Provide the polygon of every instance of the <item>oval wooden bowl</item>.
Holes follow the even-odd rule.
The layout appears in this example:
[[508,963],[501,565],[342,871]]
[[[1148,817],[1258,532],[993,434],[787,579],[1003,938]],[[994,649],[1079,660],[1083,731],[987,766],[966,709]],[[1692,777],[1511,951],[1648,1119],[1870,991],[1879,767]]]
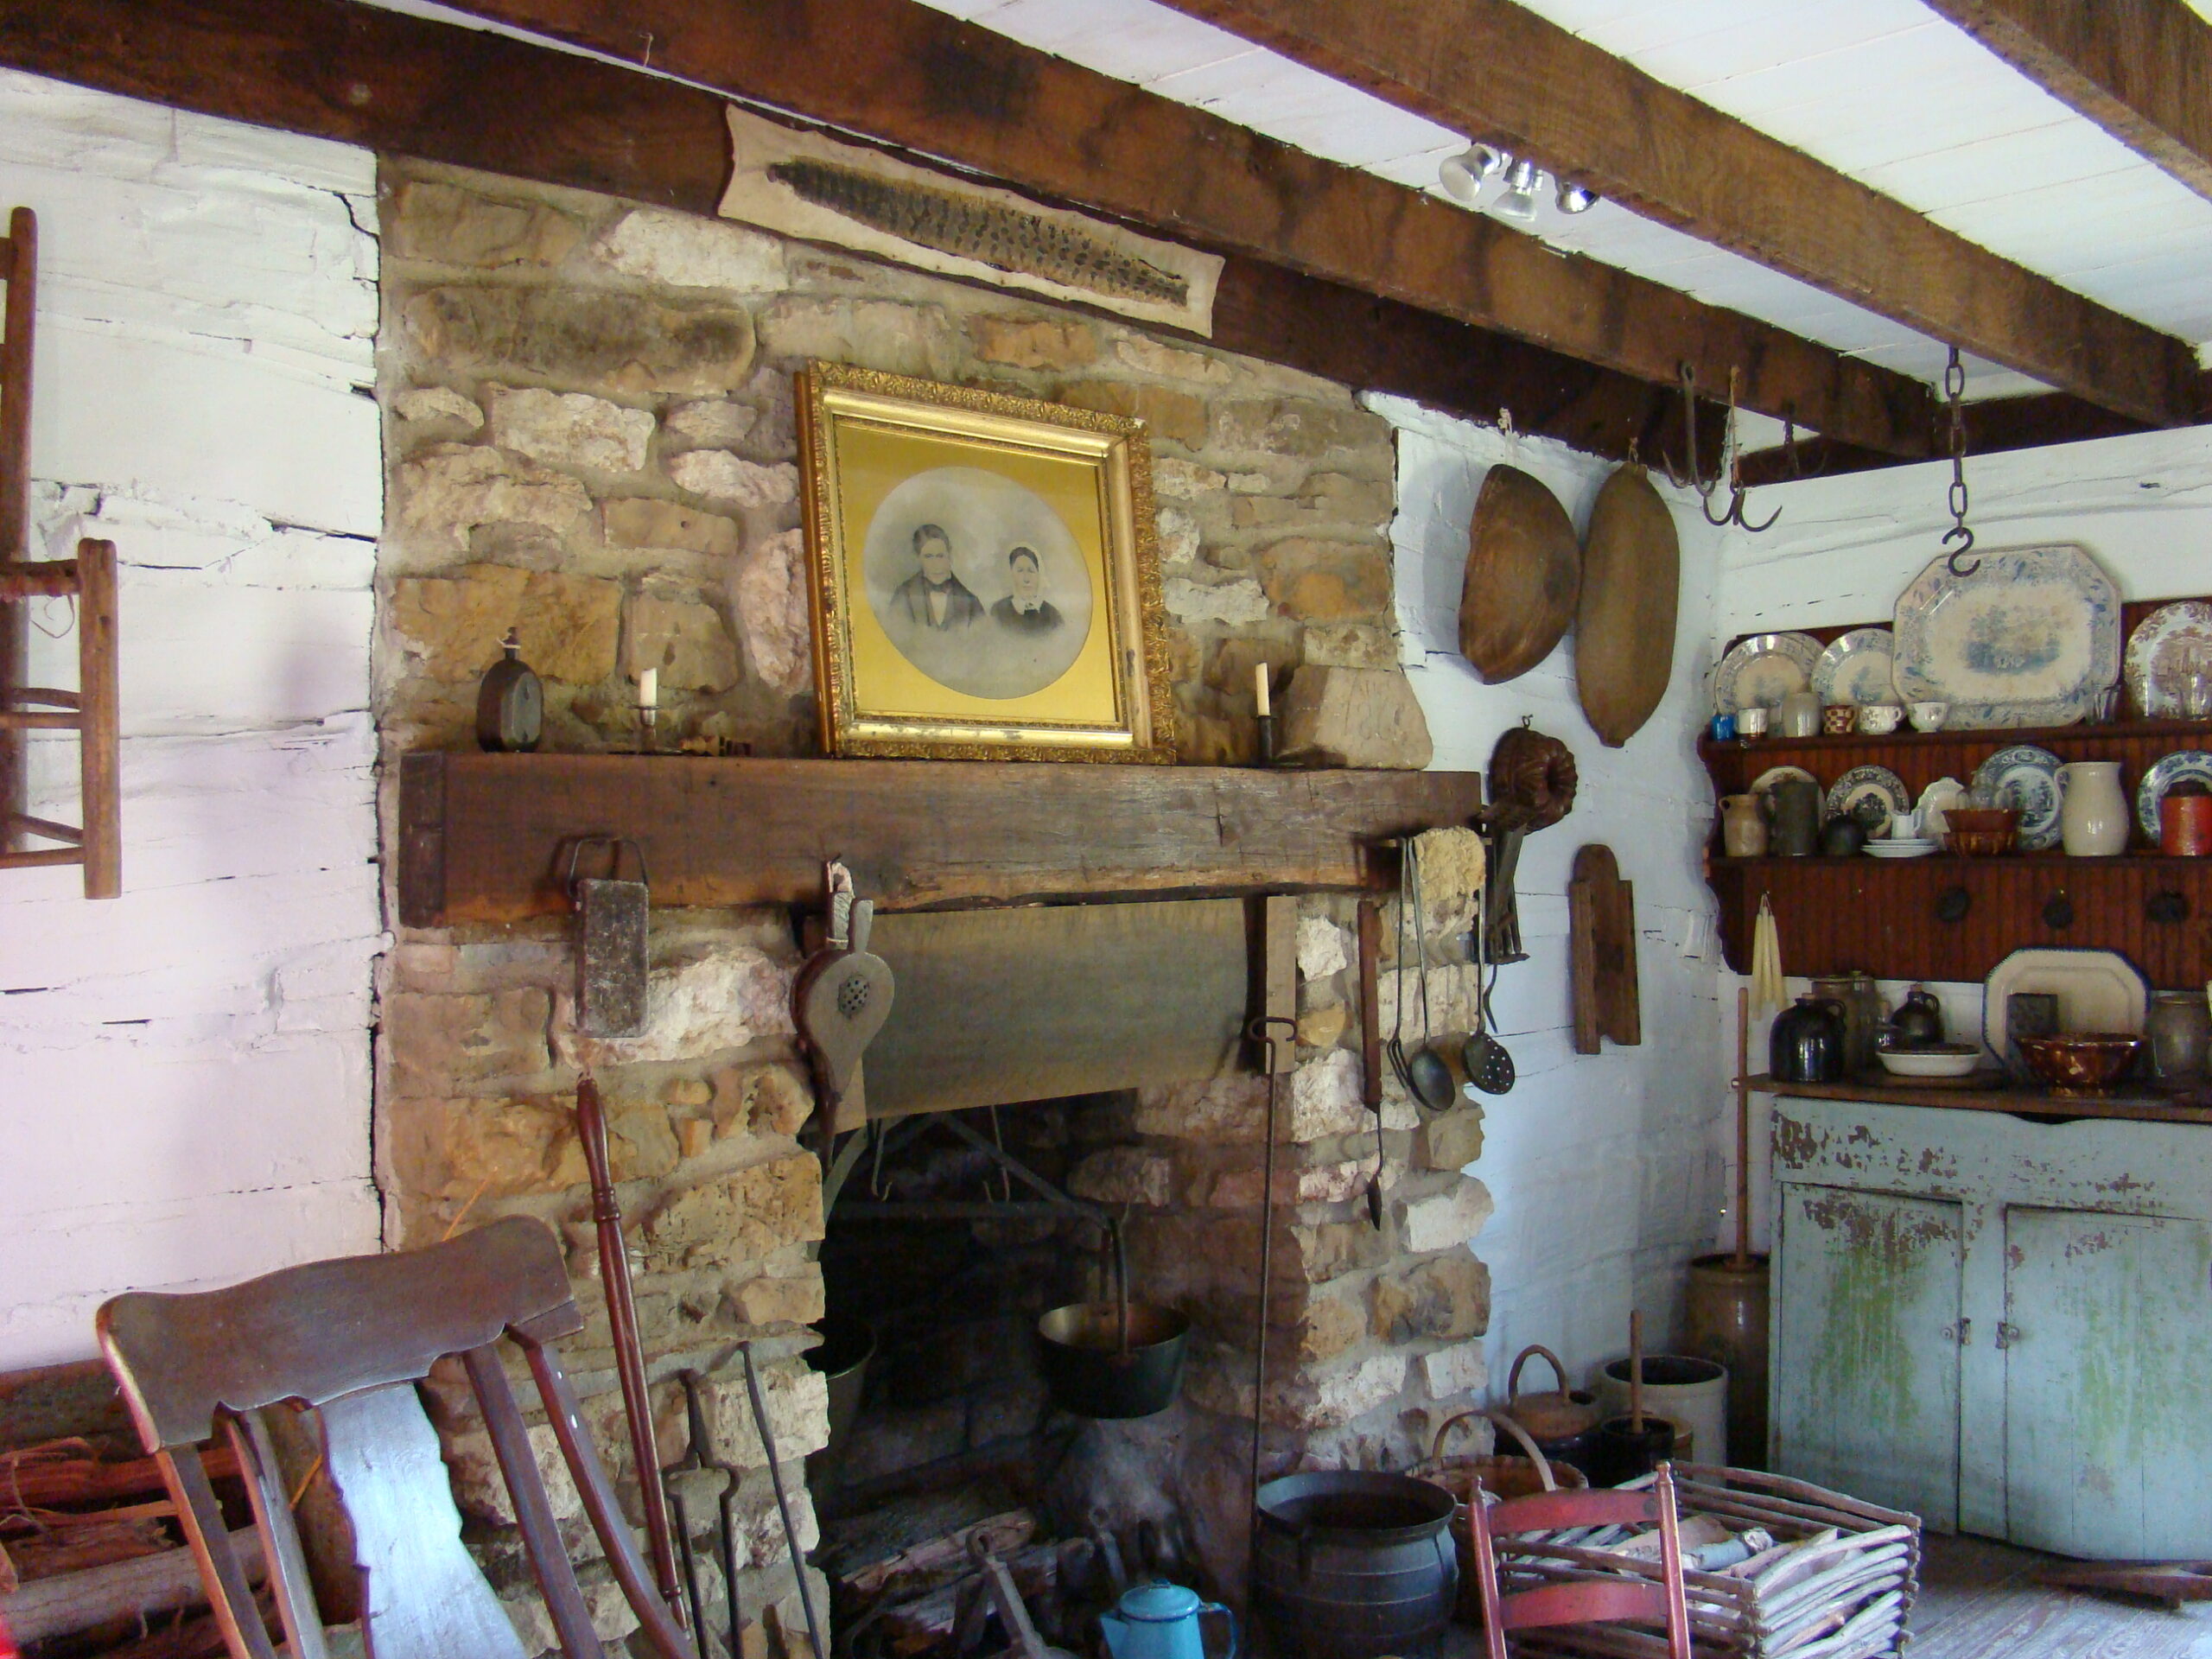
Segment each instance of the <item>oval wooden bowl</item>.
[[1470,530],[1470,546],[1459,609],[1460,650],[1487,683],[1510,680],[1535,667],[1556,646],[1573,617],[1580,591],[1581,555],[1569,516],[1548,487],[1527,474],[1502,465],[1491,467],[1479,492]]
[[1679,542],[1671,513],[1640,466],[1624,465],[1608,479],[1597,497],[1581,560],[1580,594],[1575,616],[1575,672],[1579,699],[1589,723],[1606,747],[1620,747],[1645,724],[1663,696],[1670,677],[1675,640],[1680,573]]

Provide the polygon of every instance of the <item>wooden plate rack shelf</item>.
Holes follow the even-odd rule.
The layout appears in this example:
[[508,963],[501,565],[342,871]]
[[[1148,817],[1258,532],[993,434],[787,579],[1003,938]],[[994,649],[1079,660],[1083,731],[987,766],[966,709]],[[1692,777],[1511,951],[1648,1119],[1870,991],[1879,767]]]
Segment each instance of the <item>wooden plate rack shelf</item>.
[[[2109,858],[2069,858],[2056,851],[1973,859],[1941,853],[1919,860],[1885,861],[1866,856],[1736,859],[1722,856],[1717,822],[1708,849],[1708,879],[1719,900],[1724,956],[1735,972],[1749,972],[1752,929],[1762,894],[1772,900],[1788,973],[1812,976],[1860,969],[1883,978],[1978,982],[2018,947],[2069,945],[2120,950],[2161,988],[2202,988],[2212,976],[2212,859],[2163,857],[2137,833],[2129,853]],[[1946,775],[1967,784],[1986,757],[2013,744],[2036,744],[2065,760],[2118,760],[2129,803],[2144,770],[2177,748],[2212,748],[2212,721],[2134,719],[2069,727],[1699,741],[1718,797],[1743,792],[1771,766],[1800,766],[1828,788],[1849,768],[1874,764],[1895,771],[1914,794]],[[2128,604],[2123,623],[2131,628],[2162,601]],[[1961,891],[1967,907],[1956,921],[1938,917],[1956,913]],[[1808,630],[1832,638],[1843,629]]]

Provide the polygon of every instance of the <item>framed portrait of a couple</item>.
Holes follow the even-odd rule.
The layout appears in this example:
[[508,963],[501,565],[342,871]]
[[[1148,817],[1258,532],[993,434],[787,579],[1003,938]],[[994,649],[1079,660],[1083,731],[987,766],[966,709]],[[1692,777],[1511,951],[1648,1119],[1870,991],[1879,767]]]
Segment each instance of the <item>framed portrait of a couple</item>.
[[797,381],[817,679],[824,748],[840,755],[1156,762],[1173,760],[1173,726],[1153,513],[1149,448],[1140,421],[836,365],[813,363]]

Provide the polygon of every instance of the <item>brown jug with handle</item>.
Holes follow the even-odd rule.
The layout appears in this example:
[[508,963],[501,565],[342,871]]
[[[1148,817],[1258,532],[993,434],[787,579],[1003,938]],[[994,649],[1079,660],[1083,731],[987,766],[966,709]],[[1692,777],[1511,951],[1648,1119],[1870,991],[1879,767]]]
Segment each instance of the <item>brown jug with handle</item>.
[[[1595,1446],[1600,1409],[1594,1393],[1568,1387],[1564,1365],[1550,1350],[1533,1344],[1517,1356],[1509,1374],[1507,1412],[1550,1459],[1563,1460],[1586,1474],[1588,1459]],[[1549,1392],[1522,1394],[1517,1387],[1523,1366],[1532,1356],[1540,1357],[1552,1368],[1558,1388]]]

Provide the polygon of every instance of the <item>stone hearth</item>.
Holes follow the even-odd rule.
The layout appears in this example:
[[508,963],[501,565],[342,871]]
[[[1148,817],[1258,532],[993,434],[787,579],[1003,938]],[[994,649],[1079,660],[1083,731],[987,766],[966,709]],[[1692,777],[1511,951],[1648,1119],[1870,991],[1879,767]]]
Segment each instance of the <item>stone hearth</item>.
[[[1253,664],[1397,673],[1388,535],[1394,461],[1389,429],[1338,386],[1134,327],[657,209],[411,163],[385,164],[379,384],[390,475],[377,662],[388,829],[398,754],[470,742],[475,683],[511,626],[547,687],[546,749],[604,752],[634,743],[626,673],[658,665],[664,745],[784,756],[815,752],[789,376],[810,355],[1141,416],[1150,422],[1183,759],[1216,764],[1249,758]],[[580,1282],[598,1272],[573,1103],[586,1064],[604,1090],[665,1462],[687,1443],[677,1370],[703,1370],[715,1451],[741,1467],[741,1599],[761,1648],[789,1651],[798,1606],[732,1344],[754,1340],[789,1479],[829,1439],[826,1389],[804,1360],[825,1306],[813,1094],[787,1011],[798,950],[784,910],[655,910],[651,1028],[638,1040],[591,1043],[573,1030],[569,929],[562,920],[399,931],[381,979],[376,1141],[390,1243],[405,1249],[510,1212],[539,1215],[563,1231]],[[1282,1077],[1267,1466],[1405,1464],[1482,1388],[1487,1274],[1467,1248],[1490,1200],[1461,1171],[1481,1149],[1475,1107],[1421,1122],[1392,1081],[1383,1110],[1386,1216],[1371,1229],[1363,1198],[1376,1142],[1360,1095],[1350,896],[1300,899],[1298,1069]],[[1160,1418],[1121,1426],[1037,1417],[1033,1393],[961,1406],[963,1452],[1041,1421],[1057,1454],[1037,1495],[1061,1527],[1162,1493],[1181,1508],[1214,1580],[1239,1592],[1259,1234],[1262,1081],[1231,1075],[1119,1097],[1008,1109],[1006,1132],[1088,1201],[1127,1211],[1132,1264],[1141,1294],[1185,1310],[1196,1324],[1184,1401]],[[449,1389],[437,1414],[469,1523],[530,1642],[550,1644],[501,1504],[481,1427]],[[600,1296],[580,1284],[592,1325],[569,1351],[604,1452],[620,1477],[627,1459]],[[1433,917],[1440,1029],[1464,1029],[1472,979],[1450,916]],[[1427,736],[1388,721],[1358,734],[1368,764],[1421,764]],[[1016,1256],[1041,1248],[1028,1224],[972,1223]],[[628,1615],[594,1567],[606,1637],[622,1635]],[[919,1462],[950,1454],[950,1430],[908,1446]],[[556,1504],[582,1551],[572,1492]],[[817,1530],[802,1491],[803,1541]]]

